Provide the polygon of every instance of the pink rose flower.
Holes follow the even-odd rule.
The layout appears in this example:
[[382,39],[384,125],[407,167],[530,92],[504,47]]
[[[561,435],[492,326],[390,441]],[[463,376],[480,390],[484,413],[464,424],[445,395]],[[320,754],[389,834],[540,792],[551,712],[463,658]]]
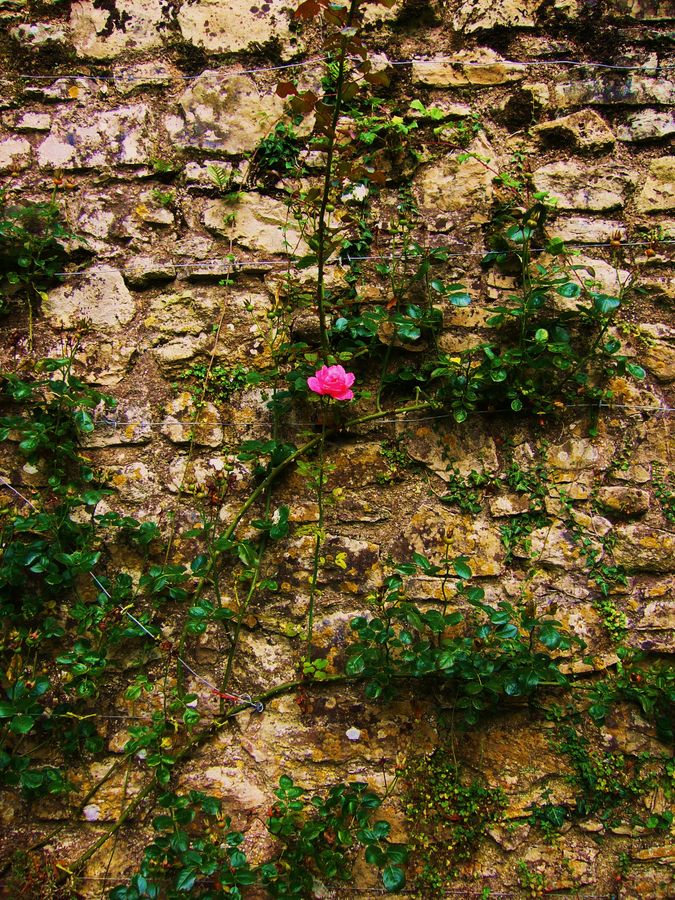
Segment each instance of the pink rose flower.
[[352,400],[355,394],[350,389],[355,380],[355,374],[346,372],[341,365],[324,366],[312,376],[307,379],[307,384],[312,391],[320,395],[326,395],[338,400]]

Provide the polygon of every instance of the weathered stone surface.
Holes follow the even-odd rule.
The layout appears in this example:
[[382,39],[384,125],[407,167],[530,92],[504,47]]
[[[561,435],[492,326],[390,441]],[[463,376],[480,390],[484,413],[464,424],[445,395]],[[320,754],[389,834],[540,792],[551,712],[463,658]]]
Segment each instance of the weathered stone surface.
[[640,346],[638,355],[640,363],[661,382],[669,383],[675,380],[675,329],[662,325],[645,323],[640,325],[640,331],[646,338],[646,344]]
[[50,45],[66,44],[67,40],[66,29],[56,24],[45,22],[21,23],[9,30],[10,36],[19,43],[30,49],[41,49]]
[[460,4],[458,11],[454,15],[453,24],[456,29],[462,29],[466,34],[498,27],[528,28],[534,27],[536,12],[543,0],[467,0]]
[[161,0],[117,0],[112,4],[96,4],[89,2],[74,2],[71,8],[70,22],[72,38],[78,57],[97,59],[110,59],[132,51],[142,51],[160,47],[162,43],[162,28],[170,22],[170,7]]
[[[104,338],[99,332],[93,341],[85,336],[81,340],[76,357],[78,364],[82,366],[82,375],[86,377],[87,383],[98,386],[109,387],[120,383],[128,372],[131,363],[139,350],[138,343],[127,342],[123,334],[118,338],[111,336]],[[118,415],[116,411],[110,414],[113,419]]]
[[[422,167],[415,178],[415,192],[421,207],[436,229],[443,230],[456,222],[485,223],[489,216],[489,205],[493,192],[493,175],[481,162],[473,158],[460,163],[456,153],[445,157],[440,161]],[[483,138],[479,138],[471,144],[471,151],[490,159],[495,154]]]
[[245,50],[253,44],[260,48],[273,40],[286,46],[292,36],[289,29],[291,5],[287,0],[271,0],[256,7],[246,0],[237,0],[224,4],[217,0],[198,0],[194,3],[183,4],[177,16],[177,21],[183,37],[187,42],[213,53],[232,53]]
[[536,126],[532,131],[544,142],[558,146],[571,147],[581,152],[600,152],[610,149],[615,143],[614,134],[601,117],[593,110],[584,110]]
[[598,501],[605,510],[626,518],[633,518],[644,514],[649,510],[650,502],[650,496],[648,492],[640,489],[621,486],[605,486],[598,490]]
[[126,96],[148,88],[165,86],[171,83],[173,76],[171,71],[167,65],[159,60],[131,65],[123,65],[115,68],[113,76],[113,84],[118,93]]
[[444,559],[465,555],[474,574],[478,576],[498,575],[502,570],[504,554],[497,525],[484,519],[424,506],[410,520],[402,524],[400,536],[394,540],[391,550],[392,559],[407,561],[413,552],[424,554],[432,563],[442,565]]
[[533,175],[535,187],[539,191],[546,191],[556,200],[560,209],[599,211],[610,210],[621,208],[638,181],[638,172],[623,166],[585,166],[573,160],[566,160],[545,165],[536,170]]
[[90,448],[102,448],[106,447],[148,443],[152,437],[152,414],[149,405],[142,405],[129,404],[109,412],[105,418],[97,420],[95,431],[83,436],[82,441],[83,445]]
[[49,131],[51,126],[51,117],[48,113],[26,112],[18,120],[15,125],[15,129],[19,131],[36,132]]
[[246,76],[233,76],[229,73],[222,79],[218,71],[207,70],[195,79],[178,100],[180,112],[167,118],[166,125],[172,139],[178,148],[195,148],[216,154],[240,154],[252,151],[283,115],[284,101],[274,94],[259,92],[252,80]]
[[675,81],[668,77],[653,77],[639,74],[615,75],[602,75],[591,74],[586,78],[579,76],[573,80],[566,80],[566,76],[562,76],[554,85],[551,98],[554,105],[562,109],[576,106],[593,105],[607,106],[624,105],[640,106],[653,104],[666,105],[675,102]]
[[8,138],[0,142],[0,172],[12,172],[21,170],[26,168],[30,165],[31,155],[31,146],[29,142],[23,138]]
[[45,316],[54,327],[67,328],[74,328],[83,321],[89,322],[93,327],[117,330],[132,321],[135,313],[135,305],[119,270],[105,268],[100,271],[91,268],[83,277],[71,280],[66,284],[52,290],[42,304],[42,309]]
[[[577,271],[579,278],[584,282],[585,286],[612,296],[619,296],[622,289],[627,283],[630,274],[627,270],[618,268],[602,259],[592,258],[585,255],[575,257],[575,265],[580,267]],[[560,298],[560,308],[565,308],[564,298]],[[576,308],[576,300],[569,304],[569,308]]]
[[675,13],[669,0],[614,0],[609,11],[616,16],[626,16],[638,21],[671,21],[675,19]]
[[675,156],[666,156],[652,161],[649,167],[649,174],[636,199],[636,207],[638,212],[645,213],[656,213],[675,210]]
[[509,62],[490,49],[481,48],[477,51],[461,51],[451,56],[433,59],[417,59],[413,61],[412,70],[413,83],[435,87],[486,87],[514,82],[525,77],[526,68],[521,65]]
[[658,572],[668,572],[675,569],[675,535],[671,532],[646,526],[634,524],[630,524],[616,528],[617,541],[614,551],[614,556],[618,564],[625,566],[629,570],[639,570]]
[[167,404],[164,411],[166,415],[161,425],[161,433],[167,437],[175,444],[194,443],[200,446],[219,447],[223,441],[223,430],[220,424],[220,416],[214,404],[210,402],[203,402],[197,407],[193,396],[188,392],[183,392]]
[[148,329],[157,329],[162,336],[186,334],[195,336],[201,334],[215,319],[218,306],[218,298],[201,290],[194,289],[160,295],[152,302],[149,313],[144,323]]
[[72,115],[62,115],[53,123],[51,133],[39,146],[37,152],[39,166],[50,169],[62,169],[97,168],[120,165],[136,165],[147,163],[154,153],[152,113],[147,105],[137,105],[96,113],[80,123],[73,121]]
[[473,471],[492,473],[498,470],[498,461],[495,442],[488,429],[482,428],[475,422],[444,427],[440,425],[431,426],[424,422],[416,425],[413,418],[410,422],[402,422],[399,431],[406,450],[413,459],[425,464],[444,480],[451,480],[456,469],[464,478]]
[[[298,225],[287,205],[281,201],[262,195],[248,193],[239,195],[232,201],[213,201],[206,206],[204,212],[204,224],[210,230],[232,239],[237,243],[252,250],[257,250],[270,254],[285,254],[304,255],[310,250],[299,232]],[[230,219],[234,215],[234,222],[230,225]]]
[[547,465],[561,472],[577,472],[581,470],[597,468],[607,465],[612,453],[612,447],[606,444],[585,439],[571,439],[560,445],[551,445],[547,454]]
[[558,218],[549,228],[551,236],[558,237],[567,242],[576,243],[603,243],[608,242],[616,236],[621,240],[626,240],[627,236],[626,226],[621,221],[597,220],[582,217],[567,216]]
[[176,279],[176,270],[172,263],[160,261],[151,257],[137,256],[132,261],[124,270],[123,275],[125,281],[129,287],[139,290],[143,290],[154,285],[163,284]]
[[619,141],[628,142],[635,142],[661,139],[669,136],[675,132],[675,112],[647,109],[631,115],[624,124],[619,126],[617,130],[617,137]]
[[45,84],[42,80],[27,84],[25,88],[26,97],[50,103],[59,103],[63,102],[74,103],[83,103],[92,98],[106,93],[106,86],[93,78],[79,77],[70,77],[66,78],[58,78],[50,84]]

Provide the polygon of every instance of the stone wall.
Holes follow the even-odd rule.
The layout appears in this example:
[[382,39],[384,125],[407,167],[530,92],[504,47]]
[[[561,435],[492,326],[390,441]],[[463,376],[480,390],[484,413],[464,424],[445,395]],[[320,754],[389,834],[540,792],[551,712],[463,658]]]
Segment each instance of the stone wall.
[[[503,187],[494,177],[519,165],[531,188],[557,201],[547,232],[573,245],[583,279],[623,302],[613,330],[629,360],[645,368],[645,380],[614,374],[609,402],[532,416],[486,407],[459,424],[443,409],[387,416],[334,433],[325,445],[326,472],[311,651],[333,676],[343,672],[352,616],[367,615],[393,564],[423,553],[434,566],[464,556],[489,603],[531,604],[554,614],[587,648],[569,653],[563,668],[589,683],[614,675],[623,652],[645,651],[645,666],[672,651],[673,534],[671,420],[675,363],[671,245],[675,231],[674,60],[668,34],[675,20],[667,0],[413,0],[367,9],[363,41],[387,84],[372,86],[387,113],[417,124],[417,156],[382,155],[388,169],[368,203],[369,257],[402,252],[390,227],[404,181],[420,213],[411,236],[422,246],[451,253],[437,272],[468,287],[471,306],[444,306],[440,348],[451,356],[488,337],[487,320],[518,286],[513,273],[480,266]],[[320,91],[322,25],[295,20],[287,2],[118,0],[63,3],[0,0],[0,168],[10,204],[56,200],[81,241],[71,240],[63,276],[38,304],[29,347],[26,305],[13,301],[1,323],[3,371],[26,372],[26,361],[73,352],[78,375],[118,400],[86,438],[85,452],[115,491],[98,506],[159,524],[162,536],[153,559],[187,565],[201,549],[193,531],[208,521],[223,531],[256,485],[255,460],[240,459],[242,441],[272,436],[269,392],[245,376],[270,368],[283,325],[294,340],[316,345],[318,325],[310,300],[317,268],[296,266],[312,249],[312,227],[294,217],[289,195],[320,181],[323,151],[309,147],[313,117],[296,126],[307,169],[294,180],[255,170],[256,148],[290,112],[274,86],[283,79]],[[471,778],[504,791],[506,810],[442,888],[418,880],[420,855],[411,857],[409,879],[419,897],[536,895],[664,898],[673,894],[667,811],[672,797],[657,778],[616,818],[580,811],[579,773],[549,710],[568,696],[504,705],[464,732],[452,721],[453,689],[431,682],[404,686],[390,702],[367,701],[361,684],[312,682],[266,701],[262,714],[248,708],[215,730],[173,771],[173,785],[219,796],[255,860],[275,849],[261,823],[283,772],[310,789],[356,778],[383,792],[416,756],[441,749]],[[66,868],[111,827],[152,775],[141,757],[119,766],[82,808],[86,793],[123,754],[134,720],[162,707],[162,692],[181,682],[196,695],[203,726],[217,720],[223,706],[207,684],[221,684],[233,634],[214,622],[203,634],[179,642],[191,673],[158,648],[147,650],[143,669],[158,687],[132,704],[124,692],[136,676],[118,649],[108,682],[80,713],[95,712],[104,750],[68,763],[71,794],[33,799],[8,787],[1,794],[4,857],[49,836],[46,854]],[[256,593],[242,620],[229,690],[255,697],[301,677],[319,509],[307,473],[289,468],[276,485],[271,508],[290,507],[290,533],[266,554],[262,571],[277,587]],[[590,756],[635,772],[645,765],[660,773],[670,752],[644,710],[623,698],[599,726],[579,725]],[[152,833],[150,800],[82,868],[76,896],[97,897],[133,872]],[[303,398],[276,428],[294,446],[320,432],[315,405]],[[396,303],[371,259],[355,270],[360,303]],[[382,808],[401,841],[417,826],[405,802],[405,776]],[[0,474],[24,495],[41,489],[40,474],[10,453]],[[443,604],[437,580],[419,571],[409,579],[406,596],[425,610]],[[169,603],[151,612],[167,644],[180,641],[186,605]],[[326,273],[332,297],[351,297],[350,266],[334,254]],[[138,578],[143,566],[124,544],[111,546],[98,571],[120,564]],[[377,878],[359,861],[349,896],[377,896]],[[240,380],[235,390],[200,394],[208,367]],[[565,822],[545,831],[532,812],[564,808]],[[225,573],[223,602],[237,612],[243,600]],[[375,394],[380,373],[375,365],[357,376]],[[373,398],[358,396],[349,414],[368,416]],[[351,202],[337,185],[334,216]],[[247,518],[242,531],[252,541],[258,534]],[[440,109],[436,120],[410,106]],[[338,886],[315,896],[348,896]]]

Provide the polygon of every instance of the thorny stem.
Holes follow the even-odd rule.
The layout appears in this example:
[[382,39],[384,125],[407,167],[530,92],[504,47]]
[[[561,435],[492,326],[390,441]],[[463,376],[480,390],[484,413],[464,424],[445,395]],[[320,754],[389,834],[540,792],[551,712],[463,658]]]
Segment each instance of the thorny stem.
[[317,487],[318,517],[313,558],[313,564],[310,583],[310,592],[308,610],[306,642],[306,660],[310,664],[312,655],[312,643],[314,614],[318,574],[320,566],[320,554],[323,537],[323,505],[324,459],[326,428],[325,419],[327,407],[323,397],[321,402],[322,414],[322,424],[321,441],[319,445],[319,467],[316,481]]
[[[343,33],[338,60],[338,75],[336,81],[335,100],[331,124],[328,136],[328,145],[323,190],[318,219],[317,242],[318,267],[316,296],[320,327],[322,355],[327,363],[329,350],[324,288],[325,274],[325,250],[327,223],[326,219],[332,181],[332,167],[334,155],[338,122],[341,112],[347,50],[350,38],[349,34]],[[356,11],[359,0],[351,0],[345,28],[349,29]]]

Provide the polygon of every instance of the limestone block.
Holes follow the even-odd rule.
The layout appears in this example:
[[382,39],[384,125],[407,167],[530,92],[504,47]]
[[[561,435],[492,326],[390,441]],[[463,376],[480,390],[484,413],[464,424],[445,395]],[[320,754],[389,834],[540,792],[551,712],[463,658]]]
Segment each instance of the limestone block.
[[286,46],[292,37],[289,28],[292,3],[287,0],[269,0],[265,4],[253,5],[247,0],[234,0],[225,4],[218,0],[198,0],[194,3],[184,3],[178,13],[177,20],[184,40],[211,53],[236,53],[247,49],[253,44],[262,47],[274,40]]
[[21,23],[9,30],[10,36],[24,47],[30,49],[40,49],[50,46],[67,43],[67,35],[64,28],[56,24],[45,22]]
[[616,16],[625,16],[636,21],[671,21],[675,19],[675,12],[672,5],[671,0],[614,0],[609,11]]
[[37,132],[49,131],[51,126],[51,119],[50,114],[34,112],[25,112],[15,124],[15,131]]
[[133,51],[144,51],[162,46],[162,29],[170,23],[171,7],[160,0],[116,0],[112,4],[106,3],[97,4],[83,0],[72,4],[70,20],[72,38],[78,57],[97,59],[111,59]]
[[655,213],[675,210],[675,156],[666,156],[652,161],[649,167],[649,174],[643,186],[637,196],[636,203],[637,211],[643,213]]
[[533,129],[533,133],[545,142],[576,149],[580,152],[599,152],[610,149],[614,145],[615,139],[613,133],[602,118],[594,110],[584,110],[538,125]]
[[454,469],[465,477],[473,471],[492,473],[498,470],[498,460],[495,442],[488,429],[484,427],[475,419],[469,423],[446,425],[438,423],[432,428],[429,423],[423,422],[416,425],[414,419],[409,422],[401,423],[400,432],[404,447],[413,459],[426,465],[440,477],[447,481],[452,479]]
[[547,457],[547,465],[562,472],[576,472],[587,469],[600,468],[607,465],[611,457],[612,450],[610,445],[601,442],[584,439],[571,439],[560,445],[553,444],[548,448]]
[[[232,239],[241,246],[271,254],[293,254],[301,256],[309,253],[309,248],[298,230],[298,226],[287,205],[282,201],[253,193],[239,194],[234,201],[214,201],[207,204],[204,211],[204,224],[210,230]],[[233,224],[228,224],[231,215],[235,217]]]
[[161,433],[173,443],[178,444],[190,443],[194,438],[194,443],[200,446],[219,447],[223,442],[223,430],[220,424],[220,416],[214,404],[210,402],[202,402],[197,409],[193,396],[188,392],[182,392],[178,397],[168,403],[165,408],[166,416],[161,426]]
[[284,101],[272,93],[261,94],[252,80],[248,76],[225,73],[223,78],[217,70],[207,70],[193,81],[178,101],[178,114],[169,116],[166,121],[166,126],[175,145],[180,149],[196,148],[216,154],[236,155],[252,151],[283,115]]
[[632,518],[640,516],[648,511],[650,504],[650,496],[648,492],[640,489],[621,486],[605,486],[598,490],[598,500],[601,506],[610,513],[626,518]]
[[171,71],[166,64],[160,61],[153,61],[132,65],[122,65],[115,68],[113,75],[113,84],[118,93],[126,96],[148,88],[165,86],[171,83],[173,77]]
[[[479,224],[488,221],[490,203],[493,193],[493,174],[478,160],[473,158],[460,162],[459,153],[449,155],[420,169],[415,179],[414,190],[420,206],[425,215],[432,217],[431,222],[436,228],[445,229],[449,222],[461,221]],[[484,138],[480,137],[474,141],[469,149],[483,157],[494,157],[494,153]]]
[[82,445],[89,448],[103,448],[107,447],[143,444],[148,443],[152,437],[152,414],[149,405],[143,406],[131,404],[111,411],[107,414],[106,420],[98,420],[94,431],[82,437]]
[[[581,267],[577,270],[579,278],[583,280],[586,286],[612,296],[618,296],[623,288],[628,282],[630,274],[627,270],[617,268],[612,264],[602,260],[581,255],[575,258],[574,265]],[[574,301],[570,304],[570,308],[575,309],[578,301]],[[561,301],[560,308],[565,305]]]
[[666,573],[675,570],[675,536],[672,532],[647,526],[635,524],[630,524],[623,526],[619,526],[615,531],[617,542],[613,551],[616,562],[630,570],[640,570]]
[[30,165],[31,153],[31,145],[25,138],[8,138],[0,142],[0,172],[13,172],[25,169]]
[[640,331],[647,339],[646,346],[641,345],[638,356],[639,362],[662,382],[667,383],[675,381],[675,330],[664,325],[647,323],[640,325]]
[[69,280],[69,282],[52,290],[42,304],[43,313],[53,327],[70,329],[74,328],[83,321],[89,322],[94,327],[109,330],[117,330],[131,322],[135,313],[135,305],[119,270],[106,268],[101,270],[90,269],[84,277]]
[[92,78],[81,77],[69,78],[59,78],[52,82],[46,84],[42,81],[27,84],[24,92],[27,97],[49,103],[74,102],[83,102],[100,95],[106,96],[108,85]]
[[128,286],[137,290],[143,290],[152,286],[169,282],[176,278],[176,269],[170,262],[162,262],[152,257],[140,256],[134,258],[126,267],[123,274],[125,282]]
[[634,73],[621,75],[617,74],[599,76],[594,74],[585,78],[579,75],[568,80],[569,76],[563,76],[554,84],[551,99],[552,106],[563,109],[577,106],[594,105],[609,106],[622,105],[637,106],[655,104],[667,105],[675,102],[675,79],[663,76],[657,77]]
[[548,192],[557,202],[560,209],[600,211],[617,209],[623,206],[628,196],[637,183],[639,177],[637,172],[620,165],[604,166],[587,166],[573,160],[566,160],[548,164],[537,169],[533,174],[536,190]]
[[608,242],[617,234],[621,240],[626,240],[627,236],[626,225],[622,222],[613,220],[598,220],[581,217],[570,216],[565,218],[560,218],[548,228],[552,237],[558,237],[566,242],[577,243],[601,243]]
[[488,87],[517,81],[526,76],[526,67],[506,60],[491,49],[481,48],[477,50],[464,50],[447,57],[413,60],[412,77],[413,83],[436,87]]
[[454,28],[469,33],[496,27],[531,28],[535,26],[535,14],[543,0],[464,0],[455,14],[453,21]]
[[390,551],[392,558],[398,560],[409,560],[413,552],[424,554],[433,564],[442,565],[445,559],[465,555],[474,575],[479,576],[498,575],[503,569],[504,549],[501,543],[498,524],[481,517],[477,518],[447,509],[438,509],[424,506],[407,521],[401,523],[401,533],[394,541]]
[[109,387],[120,383],[126,375],[139,349],[138,343],[126,342],[124,333],[118,338],[112,337],[105,340],[99,332],[92,341],[86,337],[82,337],[76,357],[78,365],[82,367],[82,375],[88,383],[99,386]]
[[617,130],[617,139],[624,142],[634,142],[656,140],[667,137],[675,132],[675,112],[647,109],[629,116],[625,124],[620,126]]
[[74,121],[72,114],[62,114],[53,123],[51,133],[39,146],[37,152],[39,166],[49,169],[61,169],[98,168],[120,165],[139,165],[148,162],[153,155],[154,128],[151,111],[147,105],[134,105],[91,114],[81,122]]

